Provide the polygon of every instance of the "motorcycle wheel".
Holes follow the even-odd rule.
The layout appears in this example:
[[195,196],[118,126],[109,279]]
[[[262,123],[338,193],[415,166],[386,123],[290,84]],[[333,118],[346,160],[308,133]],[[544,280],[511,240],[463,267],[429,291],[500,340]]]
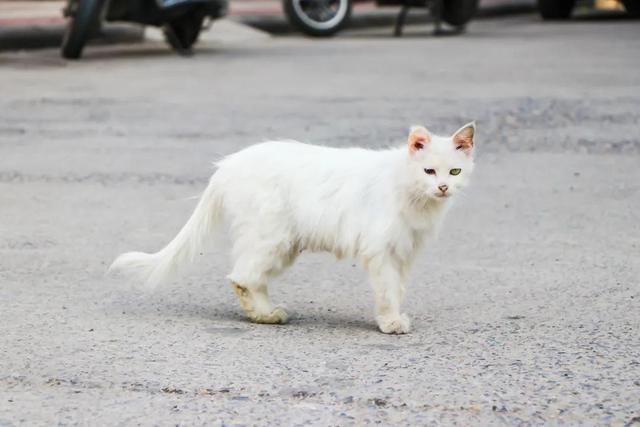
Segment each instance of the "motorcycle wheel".
[[442,5],[443,9],[442,14],[442,19],[448,24],[457,27],[462,27],[468,23],[473,18],[476,13],[478,5],[478,0],[444,0]]
[[71,59],[77,59],[81,57],[83,49],[89,39],[97,29],[104,2],[104,0],[71,0],[68,4],[67,8],[68,19],[63,38],[61,49],[61,53],[64,58]]
[[189,55],[192,51],[193,45],[197,42],[206,15],[199,12],[188,12],[164,25],[163,30],[164,35],[167,42],[175,51],[183,55]]
[[285,14],[292,25],[297,29],[310,36],[323,37],[331,36],[343,28],[348,22],[350,18],[352,10],[352,0],[283,0],[283,6]]
[[538,8],[541,15],[544,20],[562,20],[569,19],[576,0],[538,0],[537,3]]
[[631,16],[636,17],[640,17],[640,0],[623,0],[623,4],[626,10]]

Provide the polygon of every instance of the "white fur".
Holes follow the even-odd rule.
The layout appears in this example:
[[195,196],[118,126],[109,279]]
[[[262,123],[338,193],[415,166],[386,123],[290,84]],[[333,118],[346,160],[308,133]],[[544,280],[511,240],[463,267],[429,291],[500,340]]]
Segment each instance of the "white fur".
[[[293,142],[275,141],[254,145],[228,156],[220,162],[192,216],[178,234],[166,247],[153,254],[134,252],[120,255],[110,268],[136,270],[148,282],[157,283],[198,254],[205,238],[225,219],[230,225],[234,266],[228,277],[233,283],[242,305],[252,320],[265,323],[281,323],[286,321],[286,311],[270,302],[267,292],[267,282],[293,263],[302,250],[331,252],[339,258],[346,257],[357,259],[369,274],[376,297],[376,310],[379,327],[384,333],[407,333],[410,327],[409,319],[400,310],[409,269],[424,240],[436,230],[451,197],[439,197],[438,185],[447,184],[451,196],[464,187],[473,168],[472,151],[455,150],[454,136],[471,128],[471,136],[476,128],[470,123],[450,137],[429,136],[422,149],[411,149],[411,143],[398,148],[378,151],[357,148],[339,149]],[[451,176],[449,171],[455,168],[463,169],[459,176]],[[436,169],[437,175],[426,175],[425,169]]]

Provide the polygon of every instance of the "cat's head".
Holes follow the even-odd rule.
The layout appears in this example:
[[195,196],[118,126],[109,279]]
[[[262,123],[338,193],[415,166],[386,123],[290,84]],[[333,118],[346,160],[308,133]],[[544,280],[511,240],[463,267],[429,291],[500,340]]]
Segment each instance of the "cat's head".
[[449,197],[454,195],[467,185],[474,163],[473,159],[474,149],[475,121],[465,125],[448,137],[443,137],[431,134],[427,129],[421,126],[416,126],[412,128],[408,137],[409,164],[413,197],[418,196],[434,200],[445,200]]

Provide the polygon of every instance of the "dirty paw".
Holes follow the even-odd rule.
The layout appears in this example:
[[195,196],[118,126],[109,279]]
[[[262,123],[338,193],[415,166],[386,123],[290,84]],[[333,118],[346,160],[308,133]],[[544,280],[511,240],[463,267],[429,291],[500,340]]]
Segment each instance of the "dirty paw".
[[390,316],[380,316],[377,318],[379,327],[382,332],[388,334],[405,334],[409,332],[411,327],[411,323],[410,320],[406,314],[400,314],[402,315]]
[[270,313],[258,313],[252,312],[248,314],[251,321],[256,323],[269,324],[282,324],[286,323],[288,319],[288,315],[284,308],[280,306],[276,306]]

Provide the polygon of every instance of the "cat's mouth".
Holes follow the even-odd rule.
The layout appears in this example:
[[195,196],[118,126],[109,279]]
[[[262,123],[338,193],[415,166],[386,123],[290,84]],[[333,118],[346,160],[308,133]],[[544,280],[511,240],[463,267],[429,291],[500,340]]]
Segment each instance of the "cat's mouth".
[[434,196],[437,198],[441,198],[444,199],[450,197],[450,194],[446,193],[438,193]]

